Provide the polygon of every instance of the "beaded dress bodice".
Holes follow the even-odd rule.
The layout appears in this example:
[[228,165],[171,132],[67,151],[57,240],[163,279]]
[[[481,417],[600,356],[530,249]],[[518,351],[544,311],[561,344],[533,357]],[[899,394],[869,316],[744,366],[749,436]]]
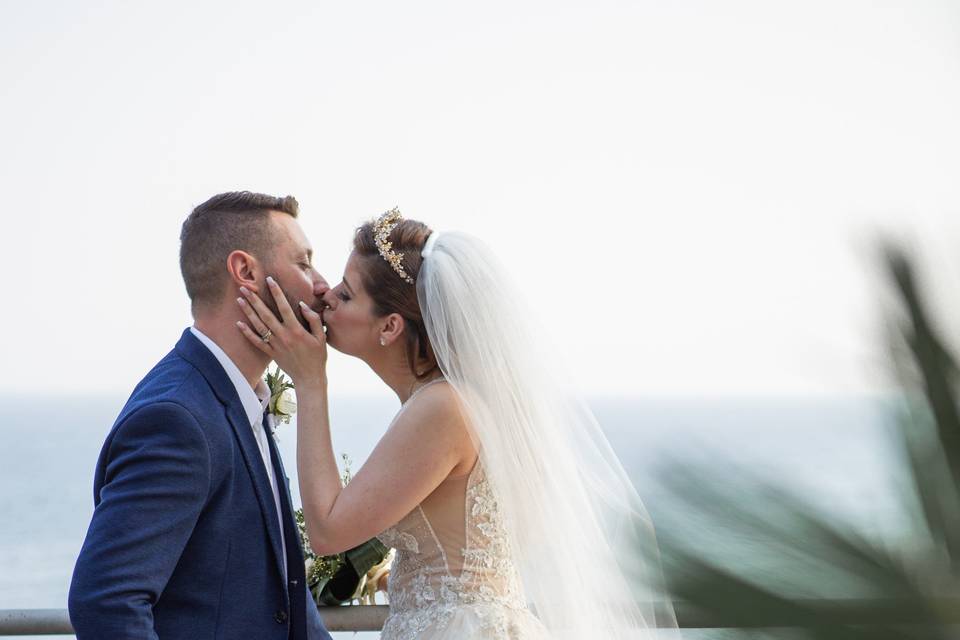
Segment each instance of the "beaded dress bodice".
[[425,638],[540,638],[540,624],[527,609],[518,571],[512,561],[507,534],[498,504],[481,462],[477,461],[468,476],[449,477],[429,496],[398,523],[377,536],[385,545],[397,549],[388,584],[390,614],[382,630],[381,640],[409,640]]

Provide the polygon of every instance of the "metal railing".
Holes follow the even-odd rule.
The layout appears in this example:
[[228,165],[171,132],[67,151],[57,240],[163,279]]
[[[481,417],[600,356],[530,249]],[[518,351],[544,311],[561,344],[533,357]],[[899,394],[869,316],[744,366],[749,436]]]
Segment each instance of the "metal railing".
[[[826,599],[793,601],[798,605],[821,612],[834,623],[865,626],[928,623],[931,609],[936,610],[939,624],[960,624],[960,598],[947,597],[939,599],[929,599],[921,603],[902,600]],[[765,612],[761,609],[748,612],[704,612],[695,610],[681,603],[674,603],[679,626],[687,629],[790,627],[802,623],[801,619],[791,620],[789,614]],[[0,609],[0,636],[59,635],[71,635],[73,632],[66,609]],[[388,613],[388,605],[356,605],[339,607],[319,607],[320,614],[328,630],[343,632],[380,630]]]
[[[0,609],[0,636],[61,635],[70,635],[74,633],[66,609]],[[380,631],[387,616],[389,607],[385,605],[360,605],[337,607],[319,607],[320,614],[327,629],[331,631]]]

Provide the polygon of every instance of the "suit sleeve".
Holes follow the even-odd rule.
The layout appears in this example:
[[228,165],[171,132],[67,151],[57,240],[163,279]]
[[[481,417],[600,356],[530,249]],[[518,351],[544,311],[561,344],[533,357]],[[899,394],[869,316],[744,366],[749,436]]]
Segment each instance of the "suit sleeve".
[[156,403],[135,411],[116,429],[102,463],[104,477],[97,505],[74,571],[69,598],[70,618],[79,640],[110,638],[156,639],[152,610],[170,578],[189,539],[208,496],[211,480],[209,447],[199,424],[189,411],[176,403]]

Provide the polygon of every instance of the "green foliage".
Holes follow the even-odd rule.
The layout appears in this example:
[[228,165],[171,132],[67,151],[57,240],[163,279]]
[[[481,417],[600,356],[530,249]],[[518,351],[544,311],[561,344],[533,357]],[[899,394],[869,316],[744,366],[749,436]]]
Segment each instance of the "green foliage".
[[[332,606],[351,602],[362,585],[363,578],[369,569],[383,561],[390,550],[375,538],[343,553],[321,556],[316,555],[311,548],[302,508],[294,513],[304,552],[307,584],[316,603],[322,605]],[[352,461],[348,454],[344,453],[340,455],[343,462],[342,483],[345,487],[352,478],[351,467]]]
[[[897,294],[898,310],[892,322],[893,363],[904,390],[892,433],[903,467],[889,472],[907,478],[896,497],[904,514],[911,514],[911,531],[901,539],[883,540],[865,535],[854,526],[822,514],[805,499],[733,467],[672,471],[664,482],[669,494],[698,520],[698,527],[741,542],[759,556],[778,558],[779,575],[759,577],[722,562],[685,538],[678,528],[661,537],[665,562],[681,625],[764,629],[764,636],[816,640],[954,638],[960,618],[960,413],[957,406],[956,360],[937,333],[919,288],[910,256],[893,247],[885,252],[885,267]],[[842,590],[843,597],[822,598],[831,591]]]
[[[345,564],[346,558],[344,553],[321,556],[316,555],[312,549],[306,527],[303,509],[298,509],[295,513],[295,518],[302,543],[307,570],[306,581],[316,602],[321,602],[323,591],[329,582]],[[344,488],[351,479],[350,460],[348,454],[342,452],[341,457],[344,463],[344,469],[341,475],[341,480]],[[272,382],[277,384],[281,392],[285,383],[284,375],[277,368]],[[269,373],[267,379],[270,386],[271,378]],[[293,388],[291,384],[288,388]]]

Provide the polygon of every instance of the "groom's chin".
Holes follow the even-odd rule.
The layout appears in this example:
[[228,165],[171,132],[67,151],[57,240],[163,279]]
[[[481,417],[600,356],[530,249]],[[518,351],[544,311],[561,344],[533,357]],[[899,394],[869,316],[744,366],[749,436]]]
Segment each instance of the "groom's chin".
[[295,308],[293,311],[296,318],[300,325],[308,332],[312,332],[312,328],[308,320],[304,316],[302,312],[299,308]]
[[312,329],[309,323],[298,309],[295,313],[296,318],[300,325],[308,332],[312,332]]

